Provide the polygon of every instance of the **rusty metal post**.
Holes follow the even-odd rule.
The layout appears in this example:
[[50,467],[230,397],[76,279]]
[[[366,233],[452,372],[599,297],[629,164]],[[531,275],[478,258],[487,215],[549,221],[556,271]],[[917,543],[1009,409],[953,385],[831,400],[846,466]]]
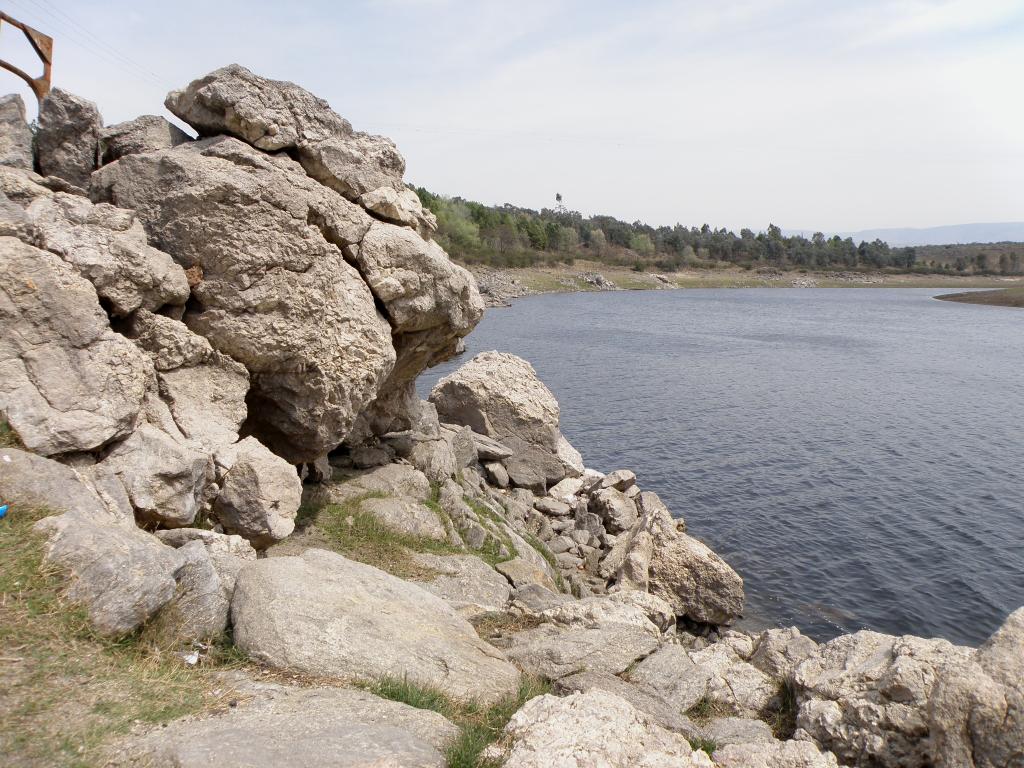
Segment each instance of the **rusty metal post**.
[[0,58],[0,66],[18,76],[28,84],[40,102],[49,92],[51,85],[52,56],[53,42],[52,38],[19,21],[0,11],[0,29],[5,22],[22,31],[37,55],[43,64],[44,70],[42,76],[34,78],[19,68]]

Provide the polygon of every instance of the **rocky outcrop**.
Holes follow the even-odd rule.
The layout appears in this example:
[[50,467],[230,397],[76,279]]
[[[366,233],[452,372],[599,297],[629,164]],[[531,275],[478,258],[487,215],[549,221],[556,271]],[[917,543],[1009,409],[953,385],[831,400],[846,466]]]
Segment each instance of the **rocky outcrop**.
[[127,155],[138,154],[170,148],[193,140],[186,133],[162,117],[151,115],[144,115],[132,120],[104,128],[100,131],[99,140],[100,163],[105,165]]
[[827,752],[821,752],[812,743],[799,741],[760,741],[731,744],[718,749],[713,754],[714,764],[720,768],[837,768],[838,764],[835,756]]
[[21,96],[16,94],[11,94],[0,97],[0,166],[7,166],[32,171],[34,162],[32,146],[33,142],[32,133],[26,121],[25,106]]
[[510,584],[505,578],[475,555],[460,555],[442,556],[422,553],[415,556],[416,562],[436,574],[418,583],[421,587],[443,599],[460,614],[468,618],[483,614],[504,611],[508,605],[511,594]]
[[231,607],[236,644],[253,657],[271,666],[313,674],[372,680],[382,677],[404,678],[446,690],[458,698],[492,702],[516,690],[520,676],[499,651],[480,640],[470,625],[441,598],[381,571],[323,550],[308,550],[300,557],[269,558],[246,566],[239,574]]
[[58,88],[52,88],[40,104],[36,142],[37,165],[44,176],[55,176],[80,189],[88,189],[90,176],[98,164],[98,143],[103,121],[94,103]]

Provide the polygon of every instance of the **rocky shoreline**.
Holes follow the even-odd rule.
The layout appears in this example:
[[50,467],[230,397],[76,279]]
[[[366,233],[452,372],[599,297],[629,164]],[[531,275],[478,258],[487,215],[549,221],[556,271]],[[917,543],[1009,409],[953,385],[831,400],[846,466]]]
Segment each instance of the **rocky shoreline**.
[[[1024,609],[1019,610],[979,649],[864,631],[819,644],[790,627],[749,634],[729,626],[743,613],[743,579],[625,468],[605,474],[591,469],[559,430],[559,404],[527,361],[502,352],[482,352],[435,386],[426,402],[412,388],[419,372],[453,356],[482,316],[484,303],[507,300],[526,288],[496,271],[471,274],[453,263],[430,236],[437,224],[403,182],[404,161],[390,140],[357,132],[322,100],[293,84],[267,80],[233,64],[168,95],[166,106],[199,133],[196,141],[153,115],[106,128],[93,103],[56,89],[43,103],[34,137],[17,96],[0,100],[0,406],[6,438],[0,453],[0,502],[11,506],[0,530],[35,509],[43,569],[60,575],[62,597],[100,638],[133,638],[189,667],[212,663],[214,645],[226,646],[245,663],[217,677],[233,703],[138,728],[105,748],[96,764],[128,766],[594,766],[1011,768],[1024,755]],[[584,273],[580,279],[603,291],[617,287],[602,275]]]

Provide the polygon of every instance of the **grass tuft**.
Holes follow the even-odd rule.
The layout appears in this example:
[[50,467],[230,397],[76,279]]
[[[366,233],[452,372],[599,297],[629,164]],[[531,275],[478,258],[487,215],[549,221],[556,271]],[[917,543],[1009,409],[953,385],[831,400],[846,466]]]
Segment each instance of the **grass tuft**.
[[445,757],[448,768],[499,768],[501,761],[485,758],[483,752],[498,740],[512,715],[530,699],[551,692],[551,684],[537,678],[524,677],[517,693],[489,706],[457,701],[440,689],[412,682],[405,678],[386,678],[360,686],[379,696],[415,707],[435,711],[445,716],[460,728],[460,735],[448,746]]
[[687,716],[697,723],[702,725],[717,717],[723,716],[727,714],[726,710],[718,703],[705,695],[686,712]]
[[0,448],[15,448],[22,449],[24,447],[18,435],[9,424],[6,419],[0,418]]
[[784,681],[780,684],[777,696],[779,703],[777,708],[767,714],[765,718],[777,739],[784,740],[791,739],[796,730],[796,724],[798,708],[794,686],[788,681]]
[[76,767],[102,764],[102,754],[109,742],[139,724],[154,724],[223,706],[231,692],[219,690],[210,666],[220,669],[238,663],[237,652],[228,644],[216,647],[200,667],[188,668],[175,655],[160,653],[134,635],[111,641],[92,632],[84,610],[68,603],[62,596],[62,580],[43,563],[44,540],[31,526],[51,512],[43,507],[15,506],[0,523],[0,656],[0,707],[5,717],[0,733],[0,752],[5,766],[33,767]]
[[505,612],[486,612],[472,616],[469,620],[481,638],[487,640],[493,638],[516,633],[537,627],[544,623],[542,619],[525,614],[516,614]]
[[323,532],[328,546],[340,554],[383,570],[403,579],[423,579],[436,575],[435,571],[416,562],[412,553],[451,554],[466,554],[462,550],[446,542],[395,532],[373,515],[360,509],[360,503],[371,498],[385,498],[383,493],[366,493],[339,504],[331,504],[304,512],[303,528],[314,525]]
[[717,748],[717,744],[712,740],[694,736],[687,739],[693,749],[704,751],[707,755],[711,756]]

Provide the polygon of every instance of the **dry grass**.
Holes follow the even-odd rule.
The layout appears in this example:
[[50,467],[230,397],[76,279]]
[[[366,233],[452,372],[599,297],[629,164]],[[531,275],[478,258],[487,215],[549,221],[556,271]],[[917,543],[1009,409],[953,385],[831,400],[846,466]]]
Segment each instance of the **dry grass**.
[[523,614],[515,614],[503,612],[486,612],[475,616],[469,619],[480,637],[485,640],[489,640],[531,629],[541,625],[543,621],[536,617]]
[[10,447],[11,448],[24,448],[16,432],[10,426],[6,419],[0,418],[0,448]]
[[704,695],[700,700],[689,709],[686,714],[689,718],[699,725],[703,725],[718,717],[723,717],[729,714],[728,710],[718,703]]
[[4,716],[0,734],[0,753],[5,767],[95,766],[108,743],[135,728],[164,722],[187,714],[212,711],[224,706],[231,692],[219,690],[213,670],[238,663],[232,649],[212,652],[208,667],[188,668],[173,654],[161,654],[134,637],[112,640],[94,635],[82,610],[68,604],[60,595],[61,580],[42,565],[42,539],[31,529],[34,522],[50,513],[46,509],[15,507],[0,524],[0,708]]

